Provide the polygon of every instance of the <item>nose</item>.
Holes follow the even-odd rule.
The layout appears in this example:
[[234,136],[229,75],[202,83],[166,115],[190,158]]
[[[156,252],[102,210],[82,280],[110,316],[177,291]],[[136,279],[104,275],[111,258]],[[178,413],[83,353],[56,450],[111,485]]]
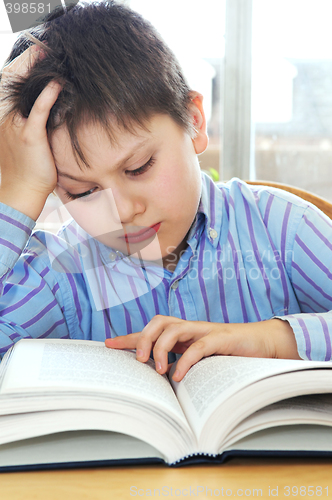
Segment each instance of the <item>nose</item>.
[[127,188],[120,188],[113,188],[109,194],[112,198],[112,202],[113,206],[115,205],[117,215],[118,213],[119,222],[124,225],[133,224],[137,216],[145,212],[145,205],[143,201],[140,193],[133,192]]

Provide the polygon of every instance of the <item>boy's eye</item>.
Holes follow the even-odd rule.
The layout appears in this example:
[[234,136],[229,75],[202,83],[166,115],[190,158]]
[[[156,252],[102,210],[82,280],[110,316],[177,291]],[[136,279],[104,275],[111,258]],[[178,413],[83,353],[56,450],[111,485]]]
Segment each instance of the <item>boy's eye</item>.
[[81,201],[83,201],[92,194],[95,192],[96,188],[93,188],[83,193],[74,194],[68,193],[70,192],[65,192],[65,195],[68,199],[73,200],[79,199],[83,198],[84,200]]
[[152,156],[144,165],[134,170],[127,170],[126,173],[127,173],[131,176],[135,176],[140,175],[144,173],[154,164],[155,160],[154,156],[153,158]]
[[[144,173],[153,165],[155,161],[155,157],[151,157],[144,165],[134,170],[127,170],[126,173],[131,176],[136,176],[140,175]],[[97,188],[93,188],[83,193],[73,194],[65,191],[65,195],[69,200],[73,200],[82,199],[82,201],[86,201],[88,197],[95,192]]]

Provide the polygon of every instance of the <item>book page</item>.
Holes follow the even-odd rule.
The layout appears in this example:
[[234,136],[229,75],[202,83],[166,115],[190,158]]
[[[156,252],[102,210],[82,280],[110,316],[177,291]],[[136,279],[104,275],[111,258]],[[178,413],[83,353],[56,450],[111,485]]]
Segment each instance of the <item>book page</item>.
[[222,446],[226,448],[248,435],[271,427],[285,425],[315,424],[332,427],[332,394],[328,393],[326,394],[314,394],[289,398],[269,405],[255,412],[244,420],[227,436],[227,440]]
[[[326,362],[319,362],[257,358],[251,358],[231,356],[211,356],[202,360],[192,367],[181,382],[177,383],[170,379],[179,401],[190,424],[198,437],[201,433],[205,422],[215,409],[231,396],[243,388],[259,380],[281,373],[309,368],[326,367]],[[175,370],[174,365],[170,374],[170,378]]]
[[106,349],[103,342],[72,340],[22,340],[16,344],[1,385],[0,394],[15,392],[31,392],[36,391],[49,393],[51,389],[66,391],[99,391],[127,395],[136,399],[152,402],[156,405],[166,407],[184,421],[183,413],[166,376],[161,376],[156,372],[152,361],[144,364],[137,361],[133,352]]

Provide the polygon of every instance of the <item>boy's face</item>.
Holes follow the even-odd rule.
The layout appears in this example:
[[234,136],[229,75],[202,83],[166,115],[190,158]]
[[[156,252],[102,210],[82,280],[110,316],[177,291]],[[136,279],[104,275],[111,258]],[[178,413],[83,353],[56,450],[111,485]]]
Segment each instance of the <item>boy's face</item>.
[[80,168],[75,159],[67,130],[63,128],[58,129],[52,136],[52,146],[58,173],[58,182],[56,192],[71,214],[83,229],[103,243],[126,254],[135,254],[139,249],[144,259],[155,260],[162,258],[164,266],[173,271],[181,252],[186,246],[185,237],[195,217],[200,198],[201,186],[200,168],[197,157],[198,149],[202,149],[199,139],[193,139],[167,115],[156,115],[147,123],[147,130],[137,127],[132,133],[118,129],[116,144],[111,144],[105,131],[97,124],[84,125],[79,132],[79,141],[90,168],[84,167]]

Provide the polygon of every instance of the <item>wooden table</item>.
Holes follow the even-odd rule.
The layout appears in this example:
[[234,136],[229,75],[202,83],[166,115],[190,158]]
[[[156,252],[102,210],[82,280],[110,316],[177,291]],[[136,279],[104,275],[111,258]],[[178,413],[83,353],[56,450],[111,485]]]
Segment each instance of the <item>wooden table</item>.
[[191,466],[174,469],[162,466],[149,466],[104,468],[11,473],[0,474],[0,500],[40,500],[111,500],[139,498],[147,499],[152,498],[190,499],[201,498],[257,498],[270,499],[274,497],[281,499],[321,499],[332,498],[332,459],[285,459],[254,460],[250,459],[234,459],[221,466]]

